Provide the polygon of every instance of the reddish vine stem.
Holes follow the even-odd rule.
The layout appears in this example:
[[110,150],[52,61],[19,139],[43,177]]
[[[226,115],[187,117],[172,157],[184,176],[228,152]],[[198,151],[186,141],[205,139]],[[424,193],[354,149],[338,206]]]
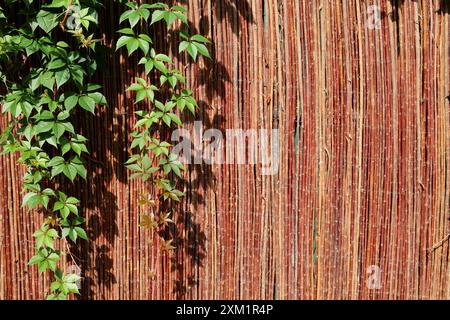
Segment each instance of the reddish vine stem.
[[63,19],[60,23],[61,28],[64,30],[65,30],[64,25],[68,17],[69,11],[70,11],[72,6],[72,1],[74,0],[70,0],[69,3],[68,7],[65,13],[65,15]]

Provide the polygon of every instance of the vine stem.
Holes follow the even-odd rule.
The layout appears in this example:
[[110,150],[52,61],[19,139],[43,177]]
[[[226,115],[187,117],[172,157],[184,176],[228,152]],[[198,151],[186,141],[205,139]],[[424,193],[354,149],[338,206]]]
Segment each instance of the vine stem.
[[433,245],[433,247],[428,250],[431,252],[437,251],[436,250],[444,245],[444,243],[450,239],[450,233],[448,234],[440,241]]
[[69,3],[68,7],[65,13],[65,15],[63,19],[60,24],[61,28],[65,31],[64,24],[66,21],[68,17],[69,12],[72,6],[72,1],[74,0],[70,0]]

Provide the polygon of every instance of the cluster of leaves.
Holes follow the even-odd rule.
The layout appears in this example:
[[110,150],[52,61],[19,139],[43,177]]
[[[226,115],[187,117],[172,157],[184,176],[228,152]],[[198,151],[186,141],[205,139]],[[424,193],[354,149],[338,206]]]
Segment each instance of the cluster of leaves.
[[[30,209],[39,208],[45,212],[46,220],[34,234],[37,254],[29,260],[29,265],[37,265],[39,272],[52,271],[55,279],[51,286],[47,299],[66,299],[70,293],[78,293],[76,282],[80,279],[76,274],[64,274],[58,264],[64,252],[58,250],[57,240],[69,238],[75,244],[78,238],[87,239],[87,235],[82,226],[84,221],[78,214],[79,199],[66,195],[62,190],[53,190],[54,179],[59,176],[67,177],[73,183],[78,176],[86,180],[86,169],[82,160],[83,154],[88,152],[86,145],[87,138],[76,132],[70,120],[71,114],[80,108],[94,113],[96,105],[106,105],[105,97],[98,91],[100,87],[89,81],[97,67],[94,55],[96,43],[92,31],[98,23],[96,9],[100,2],[96,0],[54,0],[45,2],[30,0],[5,0],[0,5],[0,77],[5,94],[1,96],[2,113],[10,115],[10,123],[1,136],[2,153],[19,153],[19,162],[26,166],[26,171],[23,181],[23,206]],[[57,40],[67,33],[71,35],[67,41]]]
[[[145,4],[140,5],[135,2],[129,2],[125,4],[128,9],[120,16],[120,24],[127,23],[126,27],[117,31],[120,35],[115,49],[126,48],[128,55],[137,54],[141,55],[139,65],[143,65],[145,78],[136,78],[136,82],[130,85],[127,90],[134,92],[135,104],[144,107],[136,112],[138,119],[131,134],[132,138],[131,148],[134,152],[126,164],[128,169],[132,171],[132,178],[139,178],[145,181],[150,180],[157,191],[158,199],[154,200],[149,196],[141,193],[139,203],[142,207],[149,205],[152,209],[151,213],[143,215],[141,219],[141,225],[151,230],[160,230],[173,222],[170,218],[170,213],[159,212],[155,214],[156,202],[160,201],[159,209],[163,207],[161,202],[168,201],[179,202],[184,193],[177,189],[177,183],[175,178],[182,176],[182,172],[185,168],[176,155],[171,152],[172,146],[170,142],[161,140],[159,133],[165,128],[169,130],[182,125],[182,121],[179,115],[186,109],[194,115],[198,106],[190,90],[184,87],[186,81],[181,71],[174,67],[173,61],[169,56],[156,52],[152,45],[152,40],[147,32],[141,30],[148,30],[154,24],[164,24],[172,34],[178,34],[180,41],[178,50],[180,54],[186,52],[195,61],[200,55],[210,59],[207,46],[211,41],[200,35],[188,35],[188,22],[185,8],[178,6],[170,7],[165,3]],[[173,239],[163,240],[161,249],[167,252],[176,248],[172,245]],[[158,79],[156,83],[151,83],[149,79]]]

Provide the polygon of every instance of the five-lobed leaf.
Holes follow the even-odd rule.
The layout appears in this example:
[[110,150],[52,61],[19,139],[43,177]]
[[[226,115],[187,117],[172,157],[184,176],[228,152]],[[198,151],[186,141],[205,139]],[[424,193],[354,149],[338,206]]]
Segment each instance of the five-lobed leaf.
[[33,235],[36,239],[36,244],[37,248],[40,248],[45,247],[53,249],[54,247],[54,243],[55,239],[59,236],[56,230],[49,227],[48,225],[44,224],[40,229],[36,231]]

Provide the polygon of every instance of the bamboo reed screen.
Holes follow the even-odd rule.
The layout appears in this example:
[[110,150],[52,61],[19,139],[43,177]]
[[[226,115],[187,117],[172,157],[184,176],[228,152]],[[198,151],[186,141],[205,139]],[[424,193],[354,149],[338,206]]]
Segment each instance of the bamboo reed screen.
[[[426,0],[411,1],[361,0],[194,0],[181,2],[188,6],[193,28],[214,40],[214,61],[186,67],[186,75],[203,110],[196,120],[202,120],[204,128],[280,129],[280,166],[277,174],[263,177],[260,165],[190,165],[184,186],[188,196],[174,209],[176,224],[170,231],[178,249],[172,254],[161,253],[156,236],[139,227],[139,216],[144,213],[137,203],[139,192],[153,192],[148,185],[131,179],[123,165],[129,154],[130,133],[134,120],[132,99],[124,90],[141,71],[136,67],[138,60],[108,51],[99,77],[110,105],[93,117],[80,112],[76,115],[79,130],[89,138],[88,182],[64,183],[61,187],[80,197],[91,240],[72,250],[82,270],[82,299],[411,299],[450,298],[449,238],[450,228],[450,97],[450,1]],[[23,170],[14,156],[0,157],[0,299],[42,299],[49,282],[25,263],[34,254],[32,234],[44,217],[38,212],[28,212],[21,208],[21,181]],[[103,32],[108,45],[116,38],[119,9],[108,4],[102,12]],[[381,7],[381,29],[368,28],[368,6],[375,4]],[[166,50],[164,31],[158,29],[154,37],[162,50]],[[379,283],[375,288],[367,285],[375,271]],[[3,115],[0,126],[5,127],[7,120]]]

